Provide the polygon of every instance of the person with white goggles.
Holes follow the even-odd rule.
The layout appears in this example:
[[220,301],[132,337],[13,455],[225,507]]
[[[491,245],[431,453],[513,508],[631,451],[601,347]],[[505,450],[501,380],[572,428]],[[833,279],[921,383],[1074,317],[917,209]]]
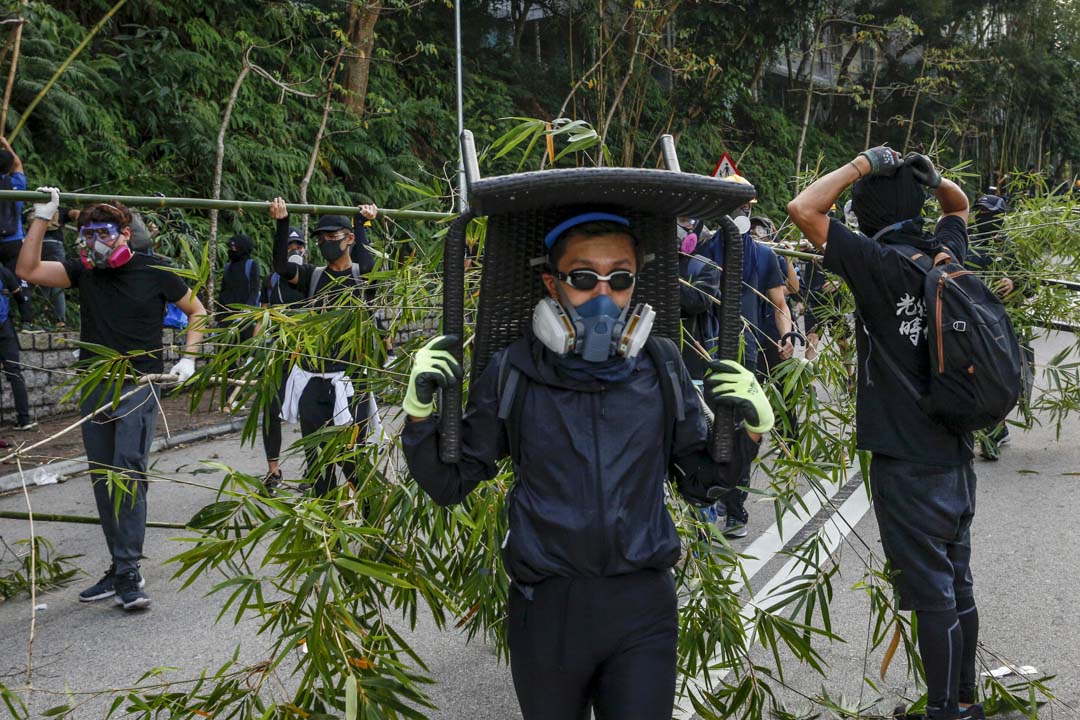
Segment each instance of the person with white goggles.
[[[115,387],[103,382],[82,392],[81,415],[94,417],[82,425],[84,446],[93,478],[94,496],[112,563],[101,581],[80,593],[79,600],[86,602],[113,597],[126,611],[146,608],[150,603],[139,568],[144,542],[147,506],[145,481],[151,443],[154,437],[158,406],[153,397],[157,391],[153,383],[137,384],[140,375],[163,373],[162,336],[166,303],[173,302],[190,317],[183,357],[169,370],[183,384],[195,373],[195,357],[203,336],[204,306],[179,275],[162,267],[155,258],[130,250],[132,212],[121,203],[91,205],[78,216],[79,256],[61,262],[41,260],[42,239],[59,205],[59,190],[45,186],[37,191],[49,193],[50,200],[34,204],[34,216],[16,264],[19,277],[39,286],[77,289],[80,294],[80,361],[85,364],[99,358],[92,345],[102,346],[129,358],[130,370],[118,394],[125,399],[113,406]],[[126,493],[116,502],[108,474],[118,473]]]

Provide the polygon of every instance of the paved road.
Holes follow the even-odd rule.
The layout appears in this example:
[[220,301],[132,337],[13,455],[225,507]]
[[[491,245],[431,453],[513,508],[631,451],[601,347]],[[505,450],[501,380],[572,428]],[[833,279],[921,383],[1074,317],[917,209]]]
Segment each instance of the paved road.
[[[1080,588],[1077,518],[1080,513],[1080,419],[1065,424],[1058,442],[1051,427],[1016,435],[999,463],[977,462],[980,487],[978,515],[974,527],[974,564],[984,642],[988,650],[1058,677],[1051,683],[1062,702],[1080,708]],[[151,665],[177,666],[176,676],[187,676],[225,662],[239,645],[241,659],[257,661],[265,647],[250,624],[214,623],[221,599],[204,596],[211,583],[204,579],[181,593],[164,561],[179,549],[177,531],[150,530],[144,572],[155,604],[149,612],[129,616],[107,602],[81,606],[75,598],[78,588],[96,579],[108,562],[97,526],[40,524],[37,531],[52,540],[61,552],[83,555],[77,562],[88,575],[70,588],[43,593],[37,601],[49,606],[38,614],[34,652],[34,693],[29,700],[36,712],[65,701],[62,690],[128,686]],[[864,671],[864,647],[869,611],[864,595],[851,587],[863,578],[863,542],[879,552],[876,526],[856,486],[845,504],[855,528],[837,532],[841,573],[832,610],[835,630],[849,642],[822,648],[830,669],[824,679],[804,667],[788,663],[786,701],[799,708],[798,693],[817,694],[824,685],[833,697],[864,705],[876,696],[860,680],[880,664],[881,651],[871,655]],[[480,643],[467,644],[455,631],[439,632],[424,618],[410,638],[438,681],[431,693],[441,709],[432,718],[518,719],[508,668],[499,664],[492,650]],[[254,473],[263,469],[258,448],[243,447],[234,435],[157,455],[158,470],[183,475],[202,459],[211,457]],[[5,684],[20,685],[25,671],[30,603],[25,596],[0,604],[0,637],[5,638],[0,668]],[[184,521],[200,506],[211,500],[219,474],[188,475],[206,489],[159,483],[150,490],[151,515],[154,519]],[[76,479],[63,484],[33,489],[29,497],[37,511],[92,515],[95,509],[86,479]],[[901,658],[897,658],[882,689],[886,697],[879,708],[890,708],[893,696],[912,693]],[[750,592],[761,593],[782,574],[786,559],[763,555]],[[751,537],[738,546],[777,549],[781,543],[770,544],[765,521],[753,521]],[[9,542],[28,535],[25,522],[0,520],[0,535]],[[1041,361],[1070,339],[1059,336],[1037,345]],[[0,497],[1,509],[25,509],[25,499],[19,494]],[[102,717],[105,703],[89,701],[76,717]],[[772,517],[771,509],[761,508],[754,517]],[[1078,714],[1058,706],[1053,713],[1070,716]]]

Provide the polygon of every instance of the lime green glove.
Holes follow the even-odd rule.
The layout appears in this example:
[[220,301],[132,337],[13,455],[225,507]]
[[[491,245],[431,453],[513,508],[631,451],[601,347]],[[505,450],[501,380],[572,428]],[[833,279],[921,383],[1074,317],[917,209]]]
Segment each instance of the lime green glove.
[[774,414],[768,399],[751,371],[732,361],[721,360],[709,362],[710,371],[706,376],[707,397],[713,405],[731,405],[744,420],[744,427],[751,432],[762,434],[771,430],[774,424]]
[[460,383],[463,377],[463,368],[448,350],[457,342],[457,336],[439,336],[430,341],[417,352],[414,358],[403,408],[409,416],[416,418],[427,418],[432,414],[434,407],[434,393],[437,388],[444,388],[454,383]]

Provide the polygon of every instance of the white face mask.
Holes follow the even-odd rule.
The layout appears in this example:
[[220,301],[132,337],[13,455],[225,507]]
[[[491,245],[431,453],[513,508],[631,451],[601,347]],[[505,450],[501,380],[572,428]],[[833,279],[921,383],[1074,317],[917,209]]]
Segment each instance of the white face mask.
[[749,217],[742,215],[734,218],[734,223],[740,235],[747,233],[750,228],[750,221]]

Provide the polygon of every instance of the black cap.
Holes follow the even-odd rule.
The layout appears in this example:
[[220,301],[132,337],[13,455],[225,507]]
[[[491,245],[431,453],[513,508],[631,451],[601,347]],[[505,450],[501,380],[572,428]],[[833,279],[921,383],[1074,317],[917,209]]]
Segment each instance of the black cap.
[[312,234],[323,232],[330,232],[342,229],[352,229],[352,222],[347,216],[341,215],[325,215],[320,217],[317,226],[312,230]]
[[295,244],[306,245],[306,241],[303,237],[299,228],[290,225],[288,235],[288,244]]
[[993,213],[1002,213],[1006,211],[1006,201],[999,196],[993,195],[984,195],[977,200],[976,207]]

